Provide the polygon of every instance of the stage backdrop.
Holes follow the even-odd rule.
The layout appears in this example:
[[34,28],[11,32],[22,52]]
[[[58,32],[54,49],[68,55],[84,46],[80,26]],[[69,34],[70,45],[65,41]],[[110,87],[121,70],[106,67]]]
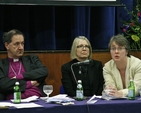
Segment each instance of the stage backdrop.
[[[90,40],[93,50],[100,49],[107,49],[107,47],[109,40],[112,36],[116,34],[121,33],[120,27],[121,25],[120,21],[121,19],[125,19],[127,18],[127,14],[123,7],[111,7],[105,6],[107,7],[101,6],[57,6],[35,5],[0,5],[0,40],[0,50],[4,52],[5,49],[3,45],[2,40],[3,33],[8,31],[12,29],[17,29],[23,32],[25,36],[25,50],[70,50],[73,39],[77,36],[83,35],[85,36]],[[121,4],[122,3],[126,4],[127,8],[132,8],[133,2],[133,0],[121,0]]]

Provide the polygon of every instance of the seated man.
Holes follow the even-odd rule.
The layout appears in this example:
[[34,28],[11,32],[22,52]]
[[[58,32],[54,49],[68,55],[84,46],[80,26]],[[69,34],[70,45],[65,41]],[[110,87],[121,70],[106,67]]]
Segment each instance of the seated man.
[[31,55],[23,56],[24,52],[24,37],[23,33],[18,30],[14,29],[4,34],[3,39],[4,44],[7,50],[7,58],[1,59],[0,62],[0,100],[4,100],[5,99],[10,100],[8,99],[13,99],[13,95],[14,91],[13,89],[16,81],[19,81],[20,84],[21,96],[22,99],[35,95],[40,97],[46,95],[44,94],[42,89],[46,78],[48,73],[47,69],[41,62],[38,56],[34,55]]

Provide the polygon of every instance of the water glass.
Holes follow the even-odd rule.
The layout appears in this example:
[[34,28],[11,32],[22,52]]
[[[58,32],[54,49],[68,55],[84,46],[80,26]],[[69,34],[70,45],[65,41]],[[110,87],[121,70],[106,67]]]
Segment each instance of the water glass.
[[141,89],[140,87],[138,91],[139,91],[140,98],[137,100],[141,100]]
[[43,88],[44,93],[48,96],[46,97],[49,98],[49,96],[53,91],[53,85],[44,85]]
[[108,101],[112,99],[112,96],[109,94],[112,90],[113,86],[109,84],[108,85],[104,84],[103,87],[104,91],[103,89],[103,98],[107,100]]

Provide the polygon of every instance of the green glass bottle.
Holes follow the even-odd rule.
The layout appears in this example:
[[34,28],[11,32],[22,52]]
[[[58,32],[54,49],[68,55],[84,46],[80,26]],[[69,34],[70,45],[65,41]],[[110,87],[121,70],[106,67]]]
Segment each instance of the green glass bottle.
[[83,95],[83,89],[82,82],[83,81],[79,80],[78,81],[76,92],[76,99],[80,101],[83,100],[84,96]]
[[21,93],[19,85],[19,82],[16,82],[14,88],[14,103],[17,104],[21,102]]
[[135,88],[133,80],[131,78],[130,83],[130,84],[128,88],[128,99],[130,100],[134,100],[135,98]]

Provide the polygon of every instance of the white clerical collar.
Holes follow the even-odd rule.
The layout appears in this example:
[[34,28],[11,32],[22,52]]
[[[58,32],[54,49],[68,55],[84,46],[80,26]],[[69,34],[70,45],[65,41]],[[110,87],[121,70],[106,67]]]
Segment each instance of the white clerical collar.
[[18,59],[13,59],[13,62],[18,62],[20,60]]

